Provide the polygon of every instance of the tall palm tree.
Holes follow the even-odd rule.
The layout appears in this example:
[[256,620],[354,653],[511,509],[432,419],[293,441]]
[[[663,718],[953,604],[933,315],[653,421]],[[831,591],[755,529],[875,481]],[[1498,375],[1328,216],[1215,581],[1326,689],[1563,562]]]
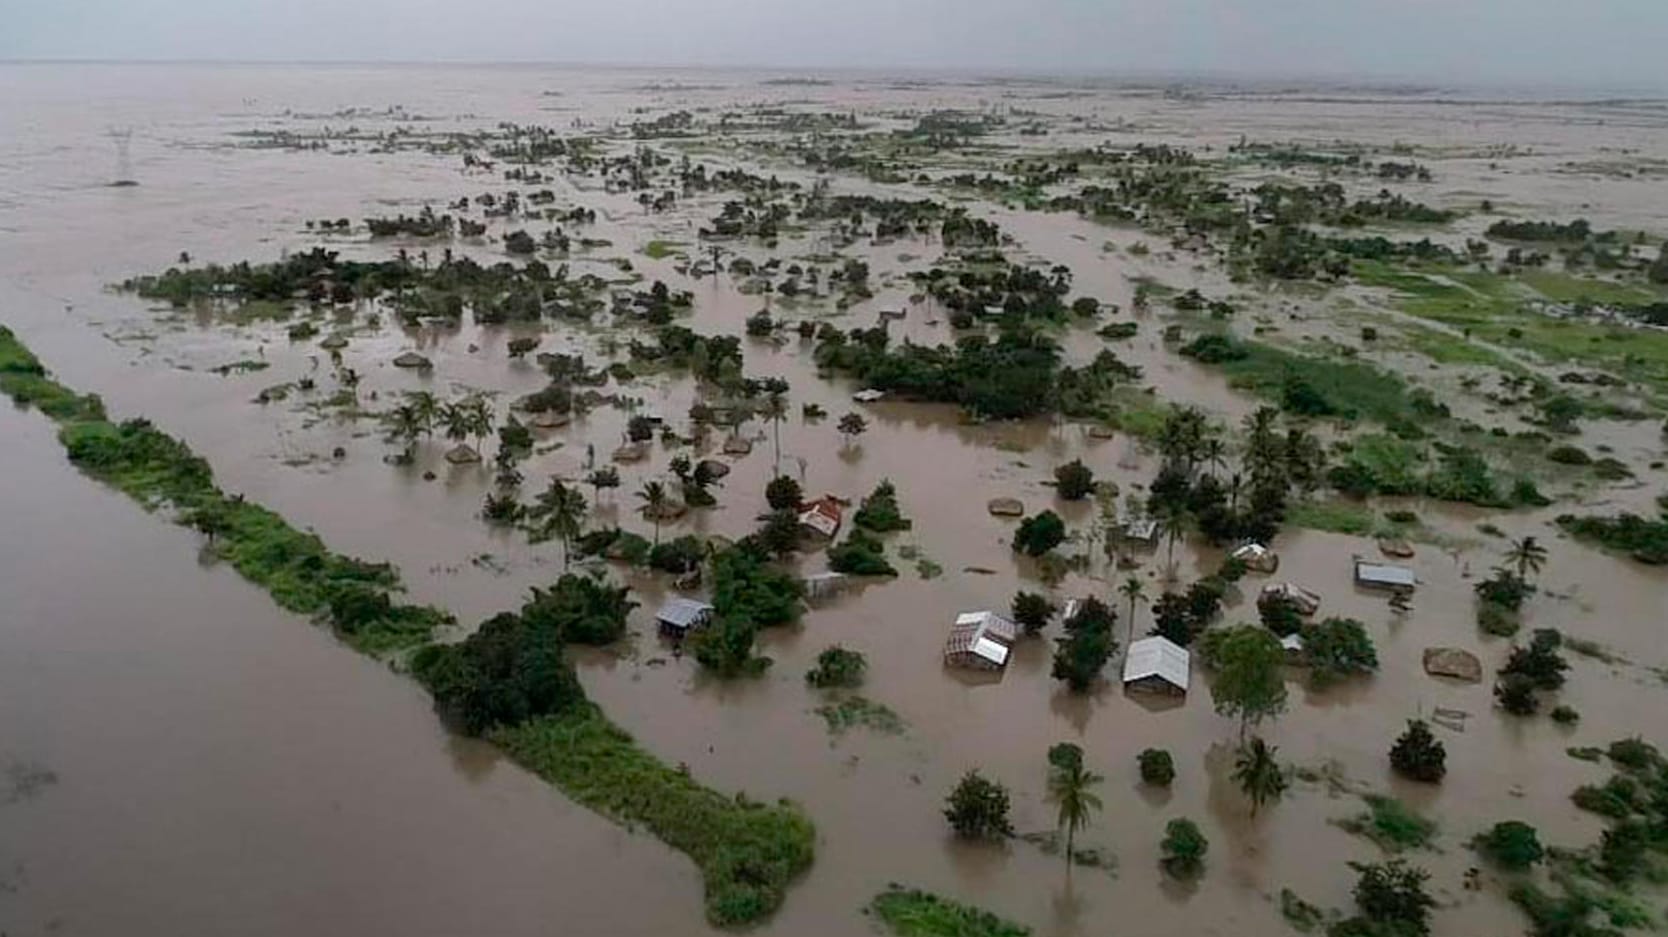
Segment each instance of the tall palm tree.
[[386,419],[391,437],[403,443],[403,460],[409,462],[413,459],[417,439],[426,430],[423,418],[417,406],[411,402],[398,404],[388,415]]
[[447,403],[441,405],[438,414],[438,421],[442,424],[445,437],[460,443],[468,439],[474,426],[468,410],[460,403]]
[[645,512],[653,522],[654,536],[654,545],[658,546],[658,540],[661,515],[669,499],[665,485],[656,480],[650,480],[635,494],[645,505]]
[[1214,475],[1216,470],[1224,469],[1226,465],[1226,444],[1220,437],[1212,436],[1204,440],[1201,450],[1201,456],[1208,473]]
[[469,435],[476,440],[475,448],[478,454],[485,437],[492,433],[495,421],[492,408],[485,398],[479,395],[472,395],[459,404],[463,411]]
[[432,435],[434,426],[441,413],[442,407],[433,394],[428,391],[418,391],[407,394],[407,400],[413,408],[425,434]]
[[1066,838],[1065,852],[1068,868],[1072,865],[1075,832],[1088,824],[1091,814],[1102,808],[1102,801],[1092,789],[1103,781],[1101,776],[1085,768],[1080,759],[1070,759],[1063,763],[1052,766],[1048,783],[1048,798],[1058,806],[1058,825],[1065,830]]
[[1287,782],[1275,757],[1277,747],[1269,746],[1259,737],[1253,737],[1238,753],[1233,779],[1239,784],[1241,790],[1251,801],[1253,818],[1263,803],[1278,799],[1286,788]]
[[1180,505],[1170,504],[1163,511],[1157,519],[1158,531],[1161,536],[1167,539],[1167,565],[1174,566],[1174,550],[1177,540],[1186,533],[1189,517],[1185,507]]
[[1546,548],[1540,544],[1535,536],[1528,535],[1511,543],[1506,554],[1507,561],[1515,566],[1519,578],[1526,580],[1529,573],[1539,574],[1548,556]]
[[559,479],[552,478],[549,488],[539,496],[535,510],[541,518],[540,531],[546,537],[552,536],[560,540],[563,546],[563,569],[568,569],[571,556],[571,542],[580,535],[587,506],[582,494],[576,489],[569,487]]
[[1127,648],[1133,641],[1133,631],[1136,607],[1138,603],[1145,600],[1144,584],[1138,576],[1130,575],[1120,587],[1119,592],[1129,601],[1128,633],[1125,647]]
[[785,395],[779,392],[772,392],[766,398],[763,410],[764,416],[773,424],[774,442],[774,456],[773,477],[780,474],[780,425],[787,415],[788,409]]

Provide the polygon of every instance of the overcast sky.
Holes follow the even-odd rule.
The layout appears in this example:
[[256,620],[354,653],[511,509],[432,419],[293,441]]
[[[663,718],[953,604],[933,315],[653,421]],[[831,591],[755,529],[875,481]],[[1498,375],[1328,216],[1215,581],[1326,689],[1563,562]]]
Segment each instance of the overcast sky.
[[698,0],[4,0],[0,0],[0,58],[222,59],[227,60],[480,61],[953,69],[1188,74],[1283,78],[1360,76],[1454,83],[1668,89],[1668,0]]

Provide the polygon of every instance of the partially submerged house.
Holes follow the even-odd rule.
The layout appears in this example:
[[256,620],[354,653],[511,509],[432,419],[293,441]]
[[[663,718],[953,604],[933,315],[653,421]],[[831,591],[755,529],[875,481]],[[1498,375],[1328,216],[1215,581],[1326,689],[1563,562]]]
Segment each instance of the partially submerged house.
[[1187,692],[1190,679],[1190,654],[1186,649],[1161,636],[1152,636],[1135,641],[1131,644],[1125,659],[1122,680],[1127,689],[1171,695],[1181,695]]
[[1354,579],[1357,585],[1368,588],[1405,593],[1412,592],[1416,587],[1416,577],[1412,569],[1401,566],[1370,561],[1357,556],[1354,560]]
[[1155,547],[1158,542],[1158,521],[1148,518],[1136,518],[1121,522],[1118,526],[1119,533],[1126,543],[1138,543],[1150,547]]
[[668,599],[656,613],[655,617],[661,632],[673,637],[682,637],[691,631],[704,627],[710,622],[714,611],[713,605],[697,600],[679,596]]
[[807,600],[816,600],[838,594],[851,584],[851,578],[845,573],[829,571],[807,575],[800,580]]
[[839,500],[830,494],[801,505],[798,515],[798,524],[810,534],[827,539],[833,539],[837,534],[843,521],[843,507]]
[[1290,582],[1281,582],[1267,585],[1260,591],[1260,598],[1280,597],[1291,603],[1299,613],[1306,616],[1315,614],[1321,603],[1321,595]]
[[868,388],[855,392],[852,396],[853,400],[860,403],[871,403],[884,399],[886,392],[878,389]]
[[970,669],[987,670],[999,670],[1005,667],[1019,632],[1017,624],[989,609],[958,614],[944,647],[944,661],[946,665]]
[[1277,571],[1279,564],[1279,557],[1272,549],[1260,543],[1248,542],[1237,547],[1229,553],[1231,557],[1244,563],[1247,568],[1257,572],[1270,574]]

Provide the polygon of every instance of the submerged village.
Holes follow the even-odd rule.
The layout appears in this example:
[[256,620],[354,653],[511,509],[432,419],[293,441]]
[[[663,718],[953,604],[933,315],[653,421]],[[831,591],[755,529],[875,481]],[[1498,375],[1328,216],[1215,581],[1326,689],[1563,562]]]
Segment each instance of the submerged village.
[[[17,404],[18,447],[62,443],[57,458],[188,534],[204,568],[234,574],[401,695],[489,768],[538,780],[537,795],[656,853],[640,906],[598,910],[583,932],[971,935],[1160,933],[1617,935],[1668,928],[1668,761],[1660,751],[1668,549],[1668,118],[1629,102],[1509,101],[992,81],[618,73],[576,78],[494,75],[467,93],[408,95],[354,73],[299,100],[227,90],[201,120],[159,115],[118,174],[27,217],[0,314],[0,389]],[[573,907],[612,886],[582,871],[552,894]],[[70,172],[43,154],[29,172]]]

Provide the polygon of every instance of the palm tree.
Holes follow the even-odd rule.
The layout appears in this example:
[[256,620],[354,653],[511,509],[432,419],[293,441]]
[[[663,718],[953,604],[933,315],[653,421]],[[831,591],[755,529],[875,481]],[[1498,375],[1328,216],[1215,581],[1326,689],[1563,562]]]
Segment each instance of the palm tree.
[[441,406],[433,394],[427,391],[416,391],[408,394],[407,398],[415,413],[425,435],[432,435],[434,426],[441,412]]
[[1092,788],[1101,783],[1102,777],[1084,767],[1079,757],[1052,766],[1048,783],[1048,798],[1058,805],[1058,825],[1065,830],[1066,840],[1065,853],[1069,870],[1073,861],[1074,832],[1088,824],[1091,814],[1102,808],[1102,802]]
[[415,403],[407,402],[396,406],[386,417],[391,437],[403,443],[403,461],[410,462],[414,457],[416,439],[426,430],[423,418]]
[[645,506],[644,510],[653,523],[654,535],[654,545],[658,546],[658,539],[661,514],[669,500],[667,491],[664,485],[655,479],[645,483],[643,487],[636,493],[637,497],[644,502]]
[[1167,551],[1167,565],[1173,567],[1174,563],[1173,553],[1177,540],[1186,533],[1189,518],[1185,506],[1168,504],[1157,519],[1158,533],[1168,540]]
[[1202,458],[1208,473],[1214,475],[1214,470],[1226,468],[1226,444],[1220,437],[1212,436],[1204,441],[1201,452]]
[[483,439],[492,433],[494,426],[494,415],[490,404],[481,395],[471,395],[459,405],[463,412],[468,434],[476,439],[475,450],[479,453]]
[[1259,737],[1253,737],[1239,752],[1233,777],[1244,794],[1251,800],[1253,818],[1262,804],[1279,798],[1285,789],[1287,782],[1275,758],[1277,747],[1269,746]]
[[461,403],[441,404],[438,414],[438,420],[443,425],[446,438],[461,443],[470,437],[474,425],[469,412]]
[[1526,580],[1529,573],[1540,573],[1548,554],[1546,548],[1540,544],[1535,536],[1528,535],[1511,543],[1506,555],[1507,561],[1515,566],[1519,578]]
[[1139,577],[1131,575],[1125,581],[1118,591],[1129,601],[1128,633],[1126,643],[1126,649],[1133,641],[1133,630],[1136,606],[1141,601],[1145,600],[1144,584]]
[[582,495],[577,489],[570,488],[559,479],[553,478],[548,489],[539,496],[536,511],[541,518],[540,533],[546,537],[553,536],[561,541],[563,546],[563,567],[565,571],[569,566],[572,540],[581,533],[587,505]]
[[774,458],[773,477],[780,474],[780,426],[788,411],[787,402],[784,394],[777,392],[771,392],[766,398],[763,410],[764,416],[773,424],[774,442]]

